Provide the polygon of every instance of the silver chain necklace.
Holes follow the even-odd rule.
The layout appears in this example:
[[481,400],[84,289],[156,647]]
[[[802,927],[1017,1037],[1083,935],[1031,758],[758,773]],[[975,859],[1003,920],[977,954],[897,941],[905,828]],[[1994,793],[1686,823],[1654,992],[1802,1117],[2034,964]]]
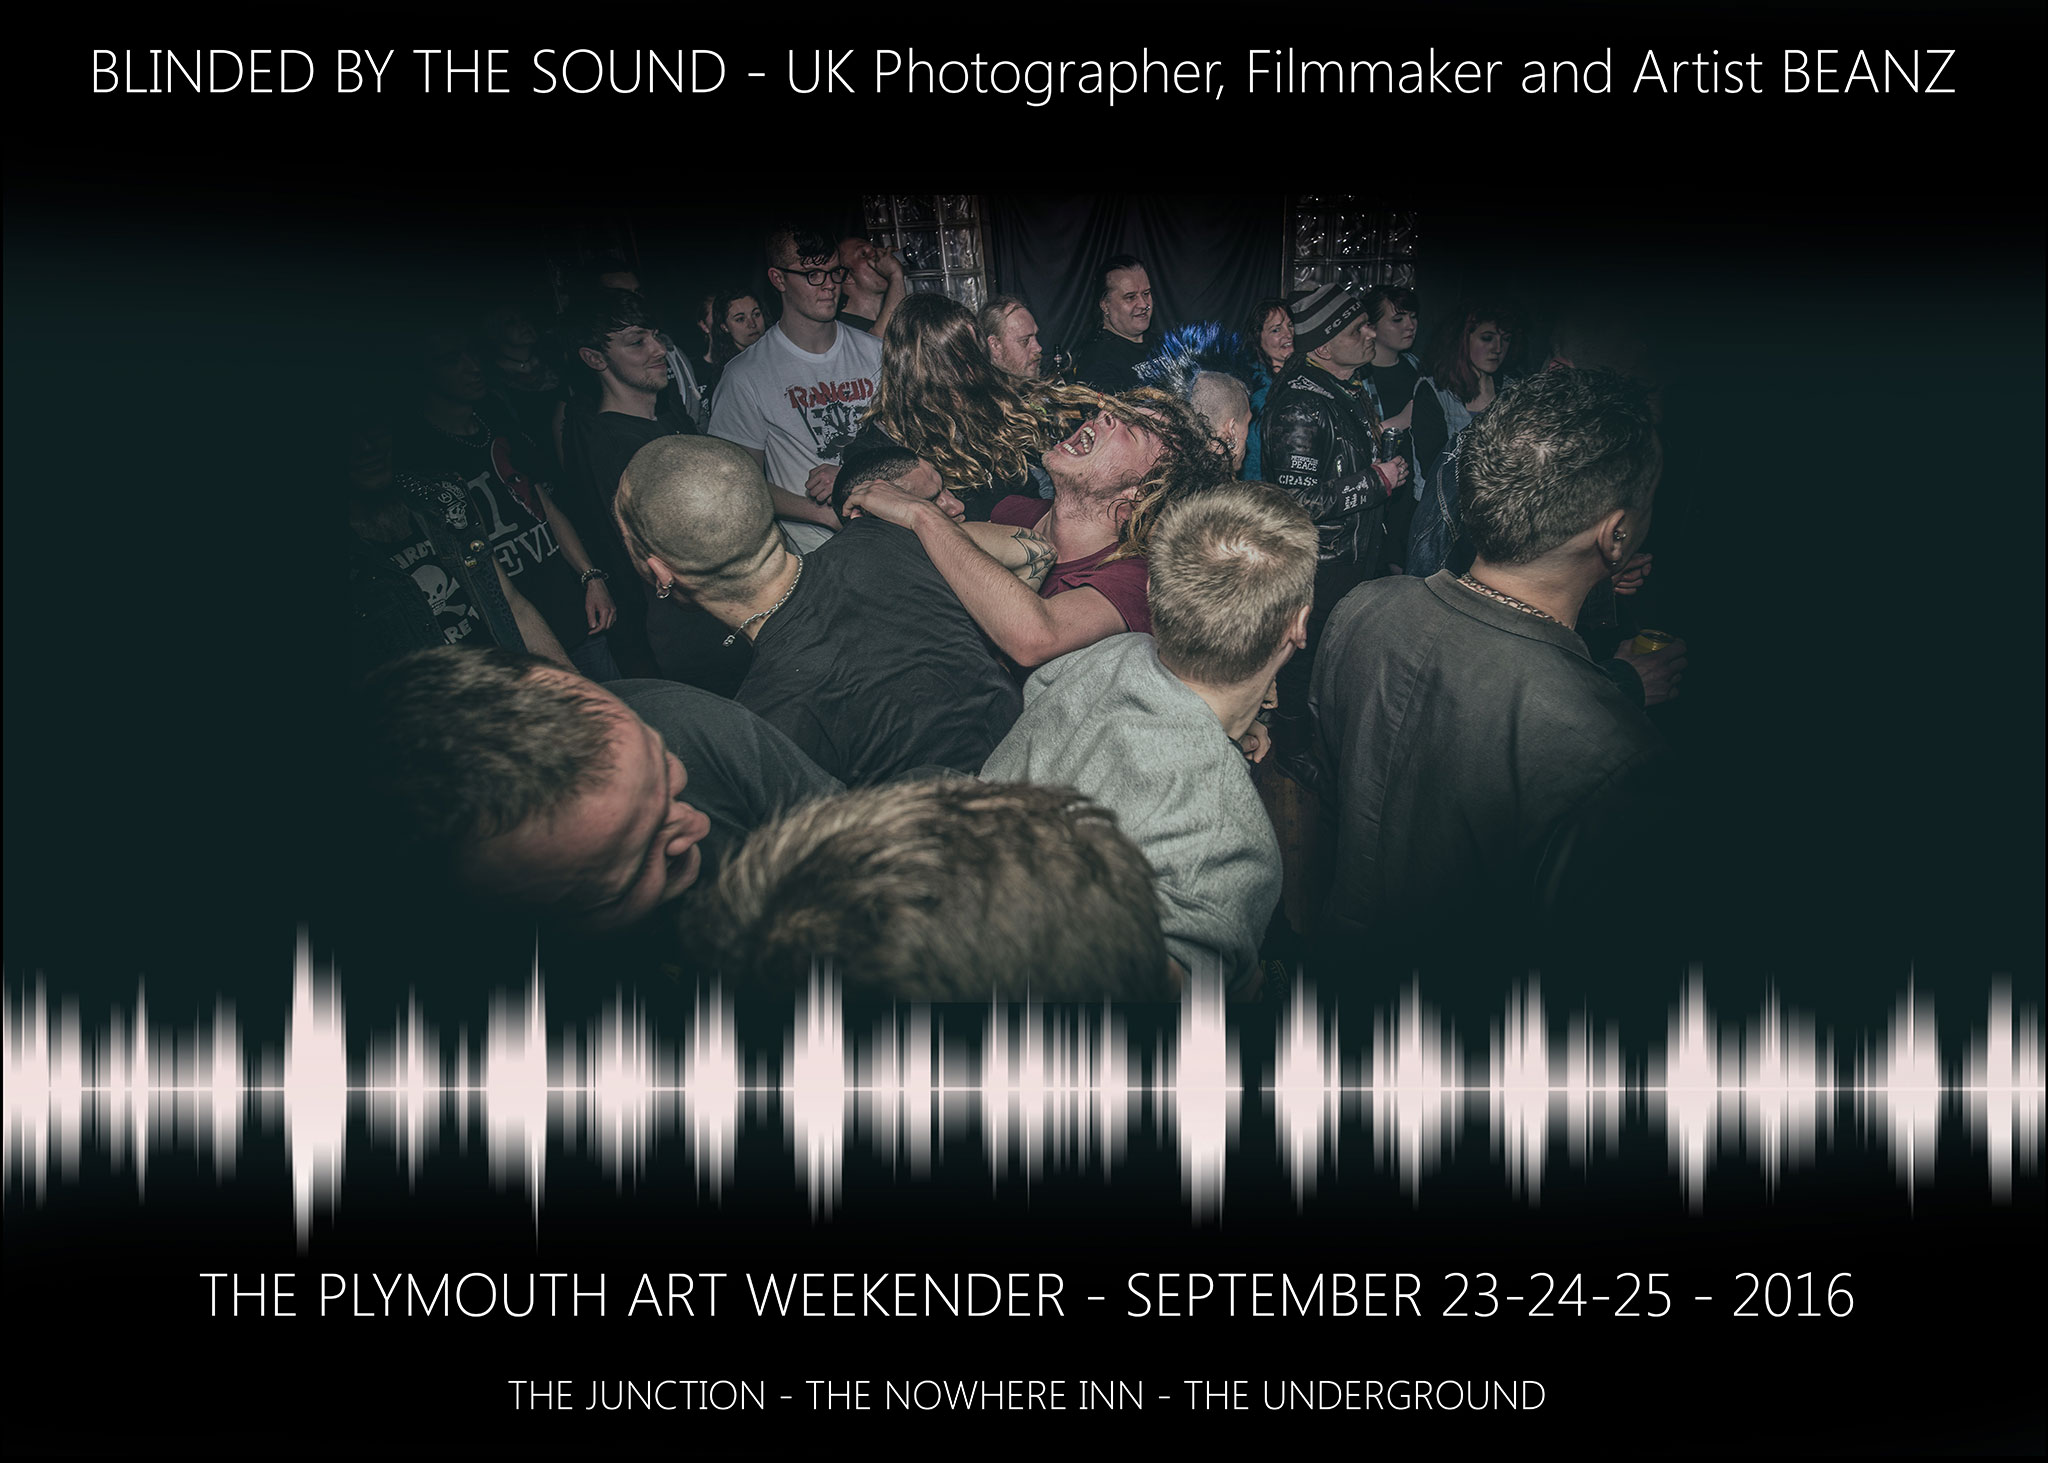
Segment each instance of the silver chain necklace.
[[725,638],[722,643],[726,648],[732,646],[747,627],[772,615],[786,603],[800,582],[805,560],[799,555],[797,561],[797,571],[789,588],[778,601],[767,609],[751,616]]

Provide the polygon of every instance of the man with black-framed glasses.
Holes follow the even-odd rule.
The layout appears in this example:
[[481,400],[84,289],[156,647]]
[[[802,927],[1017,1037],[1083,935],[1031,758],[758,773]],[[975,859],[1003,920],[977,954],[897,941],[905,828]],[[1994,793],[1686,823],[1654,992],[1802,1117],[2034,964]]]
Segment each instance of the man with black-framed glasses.
[[[787,532],[791,520],[837,528],[837,519],[825,504],[842,455],[852,442],[873,395],[881,358],[881,343],[874,336],[837,324],[840,292],[848,273],[834,240],[814,228],[788,225],[772,231],[765,240],[769,282],[782,298],[781,320],[727,366],[719,387],[707,433],[744,447],[762,467]],[[814,527],[790,532],[800,552],[822,541]]]

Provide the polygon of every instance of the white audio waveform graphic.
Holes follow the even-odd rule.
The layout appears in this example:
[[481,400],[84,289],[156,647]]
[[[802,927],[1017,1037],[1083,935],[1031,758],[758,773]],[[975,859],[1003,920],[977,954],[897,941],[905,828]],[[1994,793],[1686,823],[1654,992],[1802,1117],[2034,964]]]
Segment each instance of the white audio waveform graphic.
[[1561,1050],[1557,1047],[1541,1002],[1539,984],[1533,980],[1510,995],[1501,1023],[1492,1028],[1488,1067],[1489,1122],[1493,1149],[1506,1165],[1511,1191],[1535,1201],[1539,1196],[1553,1125],[1563,1123],[1570,1162],[1579,1167],[1586,1165],[1595,1136],[1604,1152],[1618,1148],[1623,1088],[1619,1037],[1611,1028],[1599,1037],[1590,1032],[1583,1012],[1571,1018]]
[[1985,1035],[1972,1038],[1965,1081],[1974,1138],[1985,1145],[1992,1195],[2001,1202],[2009,1199],[2015,1165],[2023,1173],[2039,1172],[2042,1146],[2044,1077],[2043,1040],[2035,1012],[2014,1013],[2010,987],[2001,982],[1992,990]]
[[[1136,1094],[1123,1022],[1111,1012],[993,1004],[982,1032],[980,1082],[948,1091],[978,1101],[984,1147],[996,1178],[1004,1175],[1013,1147],[1028,1183],[1044,1172],[1049,1161],[1058,1168],[1085,1168],[1098,1157],[1108,1174],[1126,1149]],[[964,1050],[948,1054],[948,1062],[968,1071],[971,1059]]]
[[1160,1052],[1156,1064],[1161,1116],[1174,1123],[1183,1191],[1197,1220],[1214,1215],[1222,1202],[1227,1151],[1236,1141],[1242,1093],[1235,1077],[1238,1067],[1236,1044],[1225,1022],[1222,983],[1215,978],[1198,978],[1190,982],[1183,999],[1175,1049]]
[[1932,1002],[1919,997],[1912,983],[1895,1008],[1886,1035],[1875,1048],[1865,1048],[1858,1056],[1856,1089],[1866,1121],[1882,1127],[1892,1165],[1910,1195],[1932,1180],[1943,1091],[1935,1014]]
[[782,1089],[785,1124],[796,1154],[798,1178],[811,1203],[813,1214],[830,1210],[836,1201],[842,1173],[845,1133],[849,1111],[847,1061],[841,1006],[835,981],[814,975],[805,998],[800,1002],[789,1041],[786,1069],[789,1075]]
[[1767,993],[1763,1009],[1742,1028],[1723,1032],[1705,1002],[1703,973],[1695,966],[1670,1021],[1664,1053],[1652,1059],[1649,1091],[1653,1113],[1661,1106],[1672,1161],[1689,1207],[1697,1212],[1703,1206],[1705,1173],[1732,1133],[1737,1149],[1757,1161],[1773,1191],[1788,1167],[1801,1167],[1813,1160],[1817,1133],[1830,1131],[1836,1089],[1833,1041],[1817,1035],[1810,1016],[1782,1011],[1775,991]]
[[1320,1167],[1326,1159],[1333,1162],[1344,1094],[1335,1019],[1324,1025],[1312,985],[1302,982],[1288,1001],[1270,1086],[1282,1161],[1299,1207],[1313,1190]]
[[1454,1031],[1421,1001],[1419,986],[1411,985],[1401,998],[1396,1014],[1376,1020],[1368,1076],[1376,1151],[1382,1162],[1394,1165],[1412,1200],[1419,1201],[1422,1176],[1442,1161],[1459,1128],[1445,1119],[1458,1114],[1463,1092],[1463,1062]]
[[707,996],[700,992],[695,1005],[689,1041],[680,1066],[682,1118],[690,1148],[698,1155],[696,1171],[700,1184],[708,1180],[714,1198],[719,1197],[732,1176],[735,1144],[739,1130],[743,1088],[733,1007],[715,984]]
[[[1280,1168],[1300,1205],[1363,1125],[1374,1168],[1391,1172],[1412,1204],[1479,1111],[1510,1191],[1533,1204],[1558,1153],[1576,1169],[1618,1151],[1626,1113],[1660,1129],[1686,1205],[1701,1210],[1711,1165],[1731,1153],[1760,1168],[1770,1192],[1835,1144],[1839,1102],[1849,1097],[1866,1141],[1881,1142],[1908,1198],[1931,1180],[1945,1110],[1983,1150],[1994,1201],[2042,1170],[2044,1049],[2039,1010],[2016,1009],[2005,981],[1945,1069],[1932,1002],[1910,985],[1881,1033],[1859,1040],[1845,1081],[1833,1036],[1771,992],[1744,1022],[1723,1026],[1695,968],[1671,1009],[1663,1044],[1630,1060],[1615,1029],[1582,1010],[1554,1020],[1534,980],[1510,993],[1479,1057],[1411,985],[1391,1009],[1368,1013],[1364,1048],[1347,1047],[1339,1019],[1304,985],[1277,1011],[1226,1007],[1215,988],[1193,990],[1144,1063],[1118,1010],[997,1004],[953,1029],[914,1006],[850,1033],[835,983],[819,977],[799,1001],[779,1053],[743,1051],[730,999],[700,990],[679,1033],[664,1032],[645,1004],[621,991],[587,1029],[551,1030],[538,958],[525,991],[494,998],[481,1039],[438,1031],[415,1000],[353,1038],[334,971],[316,969],[303,933],[291,964],[292,1004],[281,1046],[248,1045],[225,999],[185,1024],[158,1025],[143,992],[87,1037],[76,1000],[9,988],[4,1005],[6,1191],[47,1201],[50,1176],[76,1184],[87,1139],[144,1192],[153,1152],[209,1153],[217,1183],[233,1180],[248,1123],[282,1131],[296,1234],[308,1245],[316,1212],[335,1212],[351,1143],[394,1151],[410,1181],[449,1138],[464,1146],[480,1128],[495,1183],[523,1188],[538,1226],[550,1153],[588,1152],[621,1190],[650,1169],[666,1138],[677,1138],[714,1201],[734,1182],[735,1147],[751,1123],[779,1122],[811,1213],[828,1216],[841,1202],[849,1143],[862,1142],[882,1162],[925,1177],[959,1136],[975,1132],[993,1180],[1100,1166],[1106,1178],[1126,1159],[1142,1103],[1177,1158],[1183,1201],[1197,1220],[1219,1212],[1250,1085],[1269,1093]],[[1263,1084],[1247,1083],[1237,1030],[1272,1021],[1275,1051]]]
[[330,1210],[338,1197],[346,1139],[349,1090],[344,1019],[338,984],[331,973],[315,978],[306,931],[300,931],[293,970],[293,1001],[285,1042],[282,1089],[287,1146],[292,1174],[294,1216],[301,1247],[308,1242],[314,1206]]

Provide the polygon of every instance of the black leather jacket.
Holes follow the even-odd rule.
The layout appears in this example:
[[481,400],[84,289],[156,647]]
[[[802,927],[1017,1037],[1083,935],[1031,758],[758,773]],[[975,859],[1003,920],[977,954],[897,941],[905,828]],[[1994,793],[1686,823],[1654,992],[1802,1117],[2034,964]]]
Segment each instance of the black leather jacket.
[[1356,383],[1346,383],[1304,360],[1290,368],[1270,389],[1261,428],[1261,469],[1266,481],[1284,488],[1309,510],[1318,528],[1320,560],[1356,559],[1366,562],[1370,574],[1383,562],[1383,521],[1389,493],[1375,466],[1379,443],[1378,423],[1368,403],[1352,394]]

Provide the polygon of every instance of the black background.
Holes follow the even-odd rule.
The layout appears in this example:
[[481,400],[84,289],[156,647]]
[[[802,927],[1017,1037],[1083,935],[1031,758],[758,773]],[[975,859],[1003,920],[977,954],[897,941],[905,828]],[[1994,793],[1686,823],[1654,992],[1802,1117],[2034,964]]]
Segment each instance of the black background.
[[[39,973],[101,1015],[146,977],[153,1011],[188,1013],[229,991],[253,1034],[281,1031],[292,935],[303,920],[351,981],[346,872],[360,852],[333,836],[340,635],[327,477],[339,446],[328,409],[394,303],[434,292],[448,254],[616,208],[673,237],[723,206],[882,191],[1243,193],[1380,186],[1425,212],[1425,255],[1448,276],[1622,291],[1663,349],[1669,472],[1659,501],[1657,607],[1694,645],[1694,670],[1671,728],[1701,781],[1700,868],[1654,906],[1617,898],[1617,938],[1648,916],[1685,921],[1720,1010],[1750,1011],[1768,982],[1843,1034],[1875,1032],[1910,977],[1940,1003],[1951,1063],[1998,972],[2040,1009],[2042,219],[2023,150],[2042,35],[2038,7],[1415,11],[1381,31],[1344,9],[1244,15],[1230,38],[1137,10],[946,31],[935,18],[857,40],[824,17],[766,16],[747,34],[648,17],[647,45],[710,45],[776,75],[787,47],[913,44],[934,54],[1226,56],[1256,44],[1322,55],[1588,56],[1612,44],[1623,88],[1640,51],[1955,48],[1951,96],[1172,100],[895,103],[855,98],[94,98],[85,53],[95,45],[607,46],[619,24],[307,27],[273,37],[166,26],[54,36],[17,55],[6,218],[6,975],[12,990]],[[1687,1217],[1656,1132],[1636,1126],[1626,1164],[1554,1176],[1539,1208],[1508,1201],[1497,1169],[1468,1147],[1414,1204],[1357,1149],[1299,1213],[1283,1184],[1233,1188],[1219,1224],[1190,1221],[1166,1157],[1139,1152],[1119,1174],[994,1183],[970,1160],[919,1183],[855,1159],[839,1215],[815,1221],[784,1179],[706,1200],[673,1172],[626,1189],[558,1161],[538,1227],[522,1194],[492,1195],[477,1155],[435,1154],[417,1184],[363,1161],[301,1258],[291,1237],[276,1138],[251,1140],[231,1195],[187,1156],[157,1162],[143,1203],[122,1175],[7,1197],[7,1316],[37,1354],[16,1383],[10,1445],[280,1452],[688,1446],[1152,1445],[1193,1419],[1223,1448],[1332,1439],[1450,1448],[1563,1444],[1602,1451],[2041,1449],[2039,1386],[2014,1345],[2041,1304],[2039,1168],[1993,1207],[1980,1153],[1949,1128],[1934,1184],[1910,1202],[1862,1134],[1838,1132],[1830,1162],[1769,1194],[1749,1166],[1723,1160],[1703,1216]],[[1858,1312],[1848,1320],[1126,1321],[1088,1308],[1062,1322],[533,1322],[499,1325],[205,1319],[199,1270],[606,1269],[617,1298],[639,1271],[769,1269],[1060,1270],[1072,1295],[1135,1270],[1664,1271],[1723,1299],[1737,1270],[1857,1272]],[[1141,1375],[1175,1401],[1122,1417],[818,1418],[799,1405],[750,1418],[513,1415],[504,1378],[763,1374],[800,1396],[804,1377]],[[1539,1414],[1190,1417],[1180,1377],[1536,1376],[1552,1398]],[[1657,1037],[1680,972],[1651,969],[1609,1009],[1636,1051]],[[787,1174],[772,1131],[741,1151],[741,1176]],[[1258,1119],[1248,1115],[1242,1169],[1260,1174]],[[608,996],[549,989],[551,1013]]]

